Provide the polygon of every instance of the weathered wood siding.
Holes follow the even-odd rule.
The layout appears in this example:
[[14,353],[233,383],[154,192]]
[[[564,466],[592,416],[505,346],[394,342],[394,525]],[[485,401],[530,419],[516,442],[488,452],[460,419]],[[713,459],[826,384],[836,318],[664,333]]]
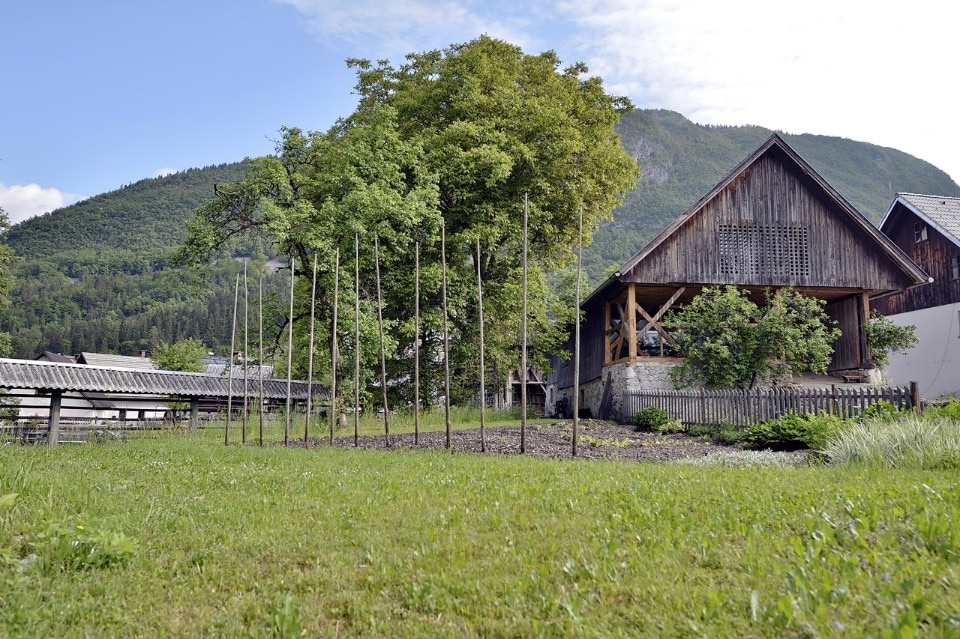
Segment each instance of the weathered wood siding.
[[[581,326],[581,357],[580,382],[585,383],[601,376],[603,365],[603,352],[605,337],[603,322],[603,306],[601,301],[584,308],[584,322]],[[551,361],[552,371],[548,374],[546,379],[547,383],[555,383],[558,388],[566,388],[573,385],[573,371],[574,335],[572,329],[563,349],[571,355],[566,361],[562,361],[557,357],[553,357]]]
[[622,280],[640,283],[683,283],[848,288],[875,290],[899,289],[908,285],[907,276],[878,249],[873,241],[843,215],[830,209],[829,201],[818,186],[784,161],[780,154],[771,152],[760,158],[713,198],[696,214],[628,273],[623,274]]
[[860,301],[857,295],[826,304],[825,311],[829,317],[837,323],[837,327],[841,330],[841,335],[834,344],[834,351],[829,369],[831,371],[855,369],[860,367],[862,356],[859,335],[858,307]]
[[[898,203],[886,226],[888,236],[929,275],[935,279],[932,283],[880,298],[874,301],[873,306],[881,314],[890,315],[960,302],[960,279],[953,279],[951,271],[951,257],[960,256],[960,248],[913,213]],[[927,239],[917,242],[915,237],[916,223],[926,226]]]

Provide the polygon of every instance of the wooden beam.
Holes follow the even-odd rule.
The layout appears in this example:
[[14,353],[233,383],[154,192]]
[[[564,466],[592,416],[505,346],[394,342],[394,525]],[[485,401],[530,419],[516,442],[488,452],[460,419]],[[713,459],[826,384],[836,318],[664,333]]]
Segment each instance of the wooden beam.
[[635,308],[636,306],[636,287],[635,283],[631,282],[627,286],[627,295],[625,311],[622,317],[622,324],[627,332],[628,356],[631,360],[637,357],[637,325]]
[[58,390],[51,391],[49,419],[48,446],[53,447],[57,445],[59,434],[59,428],[61,409],[62,391]]
[[857,306],[859,340],[860,360],[859,367],[864,369],[876,367],[870,356],[868,342],[867,343],[866,325],[870,318],[870,312],[869,293],[865,291],[860,293],[860,302]]
[[672,338],[660,322],[661,318],[672,306],[681,295],[686,291],[686,287],[680,287],[658,311],[655,315],[651,316],[638,304],[635,304],[635,310],[648,322],[648,326],[653,328],[665,339],[672,345],[675,343]]
[[609,365],[612,359],[611,354],[611,345],[609,341],[609,336],[611,333],[611,302],[607,301],[604,305],[604,342],[604,351],[603,362],[604,366]]
[[190,413],[189,430],[190,434],[196,433],[199,419],[199,397],[192,397],[190,400]]

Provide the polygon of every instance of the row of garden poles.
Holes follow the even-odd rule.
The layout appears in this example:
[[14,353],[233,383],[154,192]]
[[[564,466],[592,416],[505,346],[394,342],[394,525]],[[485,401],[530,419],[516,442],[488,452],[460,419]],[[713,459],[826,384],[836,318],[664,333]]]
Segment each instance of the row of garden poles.
[[[523,212],[522,319],[521,334],[521,416],[520,453],[526,453],[527,399],[528,367],[527,363],[528,335],[527,324],[529,199],[525,193]],[[580,307],[583,236],[582,207],[579,212],[577,267],[576,271],[572,455],[576,457],[578,446],[579,414]],[[448,450],[451,446],[451,416],[445,225],[441,222],[445,445]],[[331,369],[329,442],[332,446],[337,418],[338,323],[340,252],[338,247],[335,262],[331,341]],[[380,383],[382,391],[385,444],[391,447],[387,389],[386,360],[378,237],[374,241],[380,357]],[[481,452],[486,452],[485,413],[485,382],[483,292],[479,236],[476,240],[476,261],[479,320],[480,442]],[[420,245],[418,241],[415,246],[414,403],[414,444],[419,445],[420,423],[419,335],[420,329]],[[354,421],[354,445],[359,447],[360,325],[359,300],[359,234],[355,234],[355,298]],[[310,419],[312,411],[317,261],[315,252],[312,275],[309,352],[306,406],[303,441],[305,447],[309,445]],[[291,426],[291,409],[295,260],[290,258],[291,280],[288,325],[286,406],[284,444],[289,445]],[[248,292],[247,269],[244,263],[244,319],[242,444],[246,444],[248,424]],[[239,272],[236,281],[228,383],[228,401],[224,441],[228,446],[233,400],[233,378],[240,277]],[[258,318],[259,322],[259,445],[263,445],[264,415],[262,273],[259,278]]]
[[[243,277],[244,285],[244,340],[242,364],[243,380],[243,402],[241,440],[242,444],[246,444],[248,428],[249,404],[249,372],[248,368],[249,356],[249,342],[248,338],[249,320],[249,292],[246,263],[244,263]],[[264,424],[264,412],[265,406],[263,368],[263,278],[261,273],[259,277],[258,318],[259,333],[258,346],[258,371],[259,403],[258,409],[259,417],[259,444],[263,446]],[[238,273],[236,281],[230,357],[228,367],[228,399],[224,443],[229,444],[230,423],[232,414],[234,361],[239,295],[240,274]]]

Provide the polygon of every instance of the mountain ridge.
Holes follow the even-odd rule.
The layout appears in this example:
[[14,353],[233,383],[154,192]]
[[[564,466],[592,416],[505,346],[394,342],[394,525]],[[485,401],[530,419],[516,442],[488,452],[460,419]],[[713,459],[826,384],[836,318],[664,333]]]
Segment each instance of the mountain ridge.
[[[62,352],[99,351],[133,354],[156,343],[194,337],[220,353],[229,349],[229,329],[236,261],[226,260],[206,270],[207,287],[197,287],[190,276],[173,268],[169,259],[183,237],[187,220],[200,205],[212,198],[214,185],[240,179],[246,170],[246,161],[183,171],[163,177],[148,178],[15,225],[7,234],[8,244],[20,258],[12,299],[19,300],[0,319],[0,330],[12,333],[15,357],[33,357],[42,349]],[[757,126],[697,125],[675,111],[641,109],[625,115],[618,126],[622,144],[641,166],[642,178],[584,250],[583,263],[590,285],[596,285],[713,187],[775,131]],[[778,132],[811,166],[871,221],[877,225],[898,191],[960,197],[960,187],[947,174],[930,163],[894,149],[838,137]],[[233,248],[233,255],[252,255],[265,261],[270,249],[255,240]]]

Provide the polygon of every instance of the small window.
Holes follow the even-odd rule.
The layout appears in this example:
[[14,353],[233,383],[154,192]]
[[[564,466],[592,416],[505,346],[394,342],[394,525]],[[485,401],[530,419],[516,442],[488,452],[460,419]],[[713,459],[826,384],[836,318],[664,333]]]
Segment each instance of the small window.
[[951,276],[951,280],[956,280],[960,279],[960,255],[955,255],[951,257],[950,270]]
[[919,243],[928,239],[927,232],[927,225],[921,222],[917,222],[915,225],[915,243]]

